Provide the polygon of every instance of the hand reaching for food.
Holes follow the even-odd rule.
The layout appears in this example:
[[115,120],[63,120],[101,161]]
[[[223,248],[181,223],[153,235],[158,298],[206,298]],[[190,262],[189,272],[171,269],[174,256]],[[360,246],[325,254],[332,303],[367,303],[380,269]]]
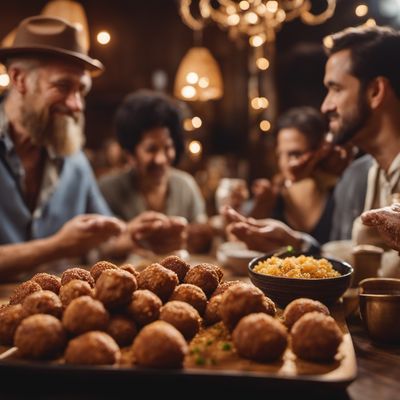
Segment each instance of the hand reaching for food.
[[370,210],[363,213],[361,217],[363,224],[371,227],[375,227],[389,246],[398,251],[400,251],[400,203],[395,203],[389,207],[385,207],[377,209]]

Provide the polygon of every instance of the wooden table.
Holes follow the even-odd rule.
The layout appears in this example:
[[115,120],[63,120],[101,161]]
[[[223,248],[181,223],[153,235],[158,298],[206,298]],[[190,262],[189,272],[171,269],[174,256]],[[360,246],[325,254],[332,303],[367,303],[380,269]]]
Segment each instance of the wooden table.
[[[293,392],[290,388],[280,388],[278,392],[272,390],[267,394],[270,399],[286,396],[294,396],[308,399],[337,399],[370,400],[392,400],[400,398],[400,346],[380,346],[371,342],[364,330],[358,316],[353,316],[346,321],[352,337],[356,354],[358,367],[358,375],[356,379],[346,390],[324,393],[308,389],[304,393],[300,390]],[[82,379],[79,386],[73,385],[63,387],[61,392],[56,389],[51,390],[51,382],[44,387],[40,386],[36,388],[38,392],[38,398],[46,394],[54,398],[68,398],[69,393],[74,399],[103,398],[110,398],[108,391],[112,390],[113,397],[120,388],[121,392],[127,388],[120,387],[111,389],[97,381],[95,385],[85,382],[89,386],[85,388],[85,383]],[[8,386],[4,379],[1,379],[0,388],[0,398],[14,398],[15,393],[28,388],[33,397],[35,381],[27,385],[14,385]],[[265,389],[262,394],[256,390],[246,388],[244,393],[240,393],[240,388],[230,386],[222,388],[196,388],[196,393],[200,394],[203,389],[206,393],[215,393],[222,389],[225,395],[231,391],[231,395],[261,395],[266,396]],[[0,284],[0,304],[7,302],[15,284]],[[231,280],[235,279],[248,280],[248,277],[239,277],[227,274],[226,279]],[[171,390],[176,391],[174,383],[170,382]],[[202,260],[206,262],[211,260],[203,257]],[[174,399],[180,393],[175,392]],[[145,390],[151,390],[150,386]]]

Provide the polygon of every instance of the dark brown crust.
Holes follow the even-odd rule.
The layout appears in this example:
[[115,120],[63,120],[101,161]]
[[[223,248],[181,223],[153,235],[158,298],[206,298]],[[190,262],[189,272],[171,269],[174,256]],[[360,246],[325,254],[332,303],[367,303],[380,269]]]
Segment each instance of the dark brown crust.
[[88,282],[93,289],[94,285],[94,280],[90,272],[82,268],[76,267],[72,268],[70,268],[64,271],[61,276],[61,285],[64,285],[74,279],[82,280]]
[[250,284],[243,283],[234,285],[227,289],[222,296],[220,311],[223,322],[229,330],[233,330],[241,318],[249,314],[262,312],[274,316],[276,312],[275,304],[269,298],[265,296],[261,290]]
[[153,263],[141,272],[138,281],[138,285],[140,289],[146,289],[154,292],[164,303],[169,299],[179,282],[177,274],[169,269],[168,269],[157,263]]
[[33,281],[39,284],[43,290],[49,290],[57,294],[58,296],[61,285],[61,281],[60,277],[46,273],[37,273],[30,279]]
[[182,334],[174,327],[170,324],[164,321],[155,321],[142,329],[135,339],[132,348],[133,356],[137,365],[154,368],[178,368],[182,367],[183,361],[188,349],[187,344]]
[[286,328],[279,321],[264,313],[254,313],[246,316],[241,319],[235,328],[232,334],[232,338],[239,355],[246,358],[261,362],[277,360],[282,356],[287,346],[288,340],[288,336]]
[[71,301],[71,302],[67,307],[64,312],[62,320],[64,327],[70,332],[77,335],[93,330],[106,330],[109,320],[109,314],[106,310],[101,302],[88,296],[81,296]]
[[204,312],[207,305],[207,297],[201,288],[197,286],[190,284],[181,284],[176,287],[171,297],[170,296],[170,300],[177,300],[185,302],[192,306],[198,311],[201,316]]
[[293,326],[291,332],[291,342],[293,352],[300,358],[311,361],[329,361],[333,359],[343,338],[343,334],[332,317],[323,314],[319,312],[309,312],[302,316]]
[[18,349],[19,353],[22,357],[34,359],[46,359],[58,357],[64,349],[67,342],[65,331],[60,321],[53,316],[44,314],[35,314],[24,319],[19,325],[15,333],[14,342]]
[[104,332],[96,331],[92,331],[81,335],[71,340],[68,344],[65,354],[65,362],[68,364],[93,365],[112,365],[117,363],[120,358],[120,350],[117,344],[111,336]]

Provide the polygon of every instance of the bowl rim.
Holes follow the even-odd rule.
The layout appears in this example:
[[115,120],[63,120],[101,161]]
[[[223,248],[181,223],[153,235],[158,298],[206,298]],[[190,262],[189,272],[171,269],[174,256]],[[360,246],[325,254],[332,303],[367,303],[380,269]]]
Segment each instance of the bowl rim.
[[400,298],[400,292],[399,294],[387,293],[366,293],[362,291],[366,289],[364,289],[363,286],[364,283],[373,282],[394,282],[399,283],[399,288],[400,286],[400,280],[399,278],[377,277],[373,277],[369,278],[366,278],[359,282],[358,287],[359,293],[359,297],[367,298],[386,299],[396,299]]
[[[279,280],[283,280],[287,282],[331,282],[336,280],[340,280],[348,277],[352,275],[354,271],[353,267],[345,261],[339,259],[335,259],[330,257],[325,257],[319,254],[295,253],[286,256],[301,256],[299,255],[311,256],[317,259],[323,258],[331,262],[338,263],[345,266],[348,270],[347,272],[336,277],[322,278],[293,278],[260,273],[253,270],[256,264],[256,263],[260,262],[274,256],[275,252],[271,254],[268,253],[260,257],[257,257],[250,261],[248,265],[248,274],[260,279],[268,277],[267,278],[279,281]],[[284,254],[276,257],[283,258]]]

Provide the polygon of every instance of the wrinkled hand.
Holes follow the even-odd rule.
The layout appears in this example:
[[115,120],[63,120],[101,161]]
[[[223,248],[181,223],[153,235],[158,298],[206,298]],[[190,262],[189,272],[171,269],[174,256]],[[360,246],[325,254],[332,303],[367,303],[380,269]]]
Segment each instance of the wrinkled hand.
[[128,227],[132,240],[140,247],[144,249],[150,250],[157,254],[165,254],[186,247],[186,230],[187,222],[185,218],[181,217],[169,217],[163,214],[151,211],[148,211],[141,214],[128,223]]
[[126,228],[126,224],[122,221],[116,218],[93,214],[86,214],[75,217],[63,225],[63,226],[55,235],[55,239],[60,248],[63,256],[70,257],[82,256],[92,249],[109,240],[111,237],[120,235]]
[[230,222],[227,228],[227,233],[228,237],[232,235],[241,241],[245,242],[248,248],[254,250],[264,252],[268,252],[277,248],[290,245],[296,248],[300,248],[302,243],[302,239],[300,234],[290,228],[285,224],[279,221],[272,219],[256,220],[252,218],[247,218],[238,213],[230,208],[224,208],[224,214]]
[[391,206],[372,210],[364,212],[361,216],[361,219],[364,224],[368,226],[375,227],[389,246],[398,251],[400,251],[400,203],[396,203]]

